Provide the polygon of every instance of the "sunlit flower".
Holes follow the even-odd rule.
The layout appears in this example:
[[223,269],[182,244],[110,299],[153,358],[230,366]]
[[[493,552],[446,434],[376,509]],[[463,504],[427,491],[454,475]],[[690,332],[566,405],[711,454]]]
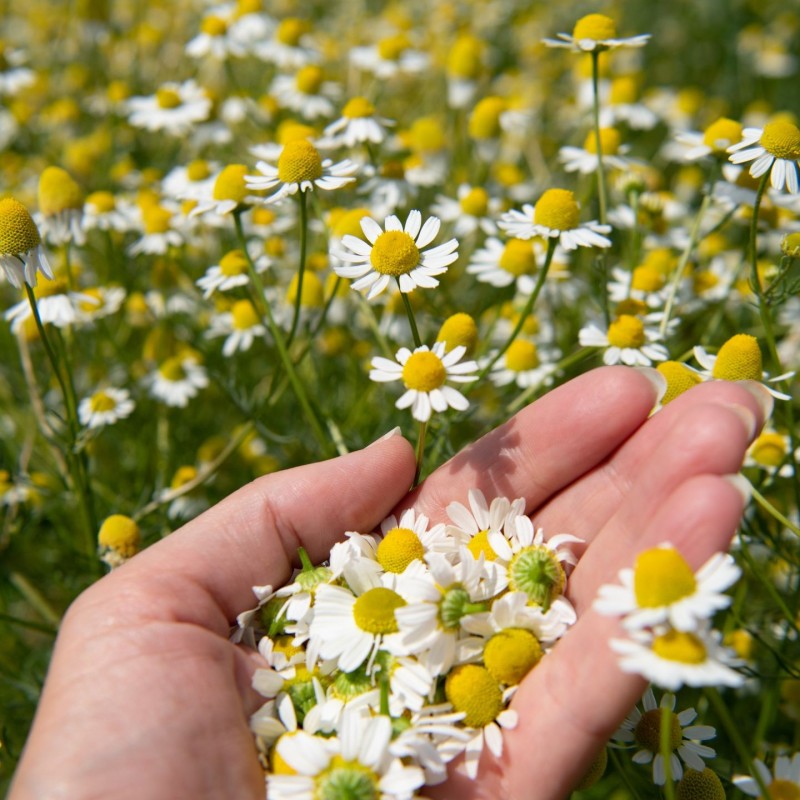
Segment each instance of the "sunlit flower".
[[[196,281],[196,285],[203,290],[203,296],[206,300],[216,292],[226,292],[235,288],[248,285],[250,281],[247,257],[243,251],[236,249],[225,253],[220,260],[219,264],[209,267],[204,276]],[[255,271],[260,274],[270,268],[271,261],[265,254],[254,259]]]
[[547,46],[554,47],[567,48],[580,52],[602,51],[619,47],[642,47],[650,40],[651,34],[643,34],[625,38],[617,38],[615,21],[611,18],[602,14],[589,14],[578,20],[574,27],[572,34],[561,33],[557,34],[558,39],[544,39],[543,41]]
[[[746,454],[744,463],[744,467],[753,467],[773,473],[783,477],[792,477],[794,473],[794,464],[791,456],[791,438],[786,434],[767,428],[761,432],[751,445]],[[800,447],[795,453],[795,460],[800,458]]]
[[488,237],[481,248],[473,252],[466,270],[468,274],[474,274],[478,281],[487,283],[493,286],[500,287],[516,284],[517,290],[526,295],[533,291],[535,284],[535,275],[544,256],[544,252],[541,240],[511,238],[504,242],[495,237]]
[[330,124],[324,130],[326,142],[333,146],[343,145],[351,147],[364,143],[381,144],[387,137],[387,127],[395,125],[392,120],[379,116],[373,104],[365,98],[359,96],[350,99],[343,108],[341,117]]
[[686,147],[682,155],[683,159],[687,161],[694,161],[709,156],[714,156],[718,158],[727,159],[729,149],[735,146],[741,141],[743,130],[741,123],[722,116],[701,132],[693,132],[689,131],[676,133],[675,140]]
[[[563,165],[566,172],[578,172],[582,174],[590,174],[596,171],[598,166],[597,138],[592,130],[587,136],[582,147],[563,146],[559,151],[559,160]],[[627,149],[621,142],[620,132],[615,128],[603,126],[600,130],[600,140],[603,164],[606,168],[625,169],[631,164],[630,159],[623,157]]]
[[[81,304],[99,304],[98,300],[87,294],[80,292],[70,291],[66,279],[58,278],[37,286],[34,290],[38,312],[43,324],[51,324],[59,328],[66,328],[82,320]],[[18,333],[27,320],[32,318],[33,313],[27,298],[12,306],[5,312],[4,317],[10,324],[13,332]]]
[[152,396],[170,406],[183,408],[187,406],[189,401],[197,395],[200,389],[205,388],[209,382],[205,368],[193,358],[175,356],[166,360],[152,373],[146,379]]
[[78,414],[81,424],[91,429],[107,426],[127,417],[134,411],[135,404],[127,390],[111,387],[99,389],[90,396],[81,400],[78,407]]
[[126,101],[130,125],[152,131],[163,131],[174,136],[182,136],[192,131],[196,124],[208,119],[211,109],[211,100],[206,91],[193,80],[188,80],[182,83],[167,82],[158,89],[155,95],[133,97]]
[[397,280],[401,292],[408,293],[418,287],[435,288],[439,283],[435,276],[446,272],[448,265],[457,260],[458,240],[452,239],[432,249],[424,250],[436,237],[440,228],[440,219],[431,216],[423,225],[421,212],[413,210],[409,213],[404,228],[397,216],[391,215],[385,219],[385,231],[370,217],[364,217],[360,224],[367,241],[351,235],[345,235],[342,239],[342,248],[337,254],[339,260],[349,264],[333,265],[337,275],[353,280],[352,288],[356,290],[368,290],[366,299],[372,299],[386,289],[393,278]]
[[475,380],[478,366],[474,361],[460,362],[467,348],[457,347],[446,353],[444,343],[436,342],[431,349],[424,345],[415,349],[413,353],[407,348],[398,349],[395,362],[380,356],[373,358],[370,379],[379,382],[403,381],[406,391],[395,404],[400,409],[411,407],[413,418],[421,422],[428,422],[433,411],[444,412],[448,407],[462,411],[468,408],[469,402],[460,392],[444,382],[451,381],[464,383]]
[[405,33],[397,33],[384,38],[374,45],[353,47],[350,51],[350,60],[354,66],[374,74],[376,78],[385,80],[401,73],[415,74],[424,71],[430,63],[430,59],[427,54],[419,50],[414,49],[411,42]]
[[310,35],[312,29],[309,21],[296,17],[286,17],[275,27],[270,38],[261,38],[253,42],[252,51],[255,56],[265,61],[273,63],[282,69],[299,69],[310,63],[317,63],[320,59],[320,54]]
[[669,354],[665,346],[659,343],[660,333],[656,327],[648,327],[643,320],[636,316],[628,314],[622,314],[611,321],[607,331],[603,331],[595,323],[590,323],[579,330],[579,341],[582,346],[605,348],[603,358],[605,364],[610,365],[621,363],[631,366],[650,366],[653,361],[662,361],[668,358]]
[[500,211],[501,201],[497,198],[491,197],[483,187],[461,184],[457,191],[457,198],[453,199],[440,194],[430,209],[445,223],[453,223],[453,231],[456,237],[461,237],[471,234],[479,229],[485,234],[491,236],[497,233],[497,226],[493,218]]
[[729,147],[730,161],[737,165],[752,162],[749,173],[757,179],[769,171],[771,187],[779,191],[786,187],[789,192],[796,194],[800,191],[800,128],[788,121],[778,120],[766,124],[763,128],[744,128],[741,141]]
[[101,559],[110,567],[115,568],[134,556],[140,549],[142,536],[138,524],[130,517],[120,514],[114,514],[104,520],[98,533],[98,547]]
[[235,302],[229,311],[212,316],[206,336],[210,338],[226,337],[222,351],[224,356],[229,357],[236,352],[245,352],[250,349],[255,339],[265,336],[267,331],[253,305],[250,300],[240,300]]
[[22,203],[10,197],[0,198],[0,263],[8,280],[13,286],[20,288],[24,282],[33,287],[37,285],[37,274],[40,270],[47,278],[52,279],[53,274],[43,247],[39,231],[30,214]]
[[295,75],[278,75],[274,78],[270,88],[270,93],[278,102],[281,107],[297,113],[306,119],[313,120],[319,117],[329,117],[333,115],[334,109],[333,101],[339,96],[341,89],[337,83],[326,80],[323,69],[318,64],[310,64],[300,68]]
[[138,215],[138,211],[133,203],[108,191],[96,191],[87,196],[84,204],[82,224],[84,230],[111,230],[121,232],[135,231]]
[[221,13],[228,10],[224,7],[216,7],[204,16],[200,23],[200,32],[186,44],[185,53],[192,58],[201,58],[209,56],[215,60],[222,61],[229,57],[241,57],[247,54],[247,50],[242,41],[235,36],[231,30],[231,23],[234,19],[234,15],[230,13]]
[[44,238],[55,246],[74,241],[78,245],[85,243],[85,234],[82,223],[84,200],[83,192],[73,178],[63,168],[51,166],[44,169],[39,180],[38,194],[40,218],[40,229]]
[[[560,351],[551,349],[542,349],[535,342],[522,338],[517,338],[509,346],[500,358],[496,360],[489,376],[495,386],[505,386],[512,383],[521,388],[527,388],[551,384],[558,367],[556,362],[560,355]],[[490,363],[495,360],[496,350],[487,354],[486,361]]]

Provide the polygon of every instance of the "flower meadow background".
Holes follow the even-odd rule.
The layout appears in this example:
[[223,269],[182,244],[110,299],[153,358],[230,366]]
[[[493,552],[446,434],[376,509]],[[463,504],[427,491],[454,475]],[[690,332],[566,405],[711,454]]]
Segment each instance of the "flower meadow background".
[[[99,0],[63,3],[5,1],[0,46],[0,193],[20,201],[34,216],[55,279],[40,274],[34,291],[47,335],[43,342],[25,293],[0,270],[0,532],[0,770],[8,781],[32,720],[60,616],[78,592],[116,564],[260,474],[361,448],[395,426],[420,447],[420,477],[553,386],[604,362],[662,366],[671,396],[700,379],[783,376],[800,367],[800,198],[789,176],[778,190],[730,161],[744,129],[757,128],[775,174],[797,170],[800,14],[771,0],[690,3],[374,2],[117,3]],[[717,624],[741,660],[742,687],[722,694],[748,753],[767,762],[800,751],[800,695],[797,400],[792,376],[768,384],[784,395],[742,469],[755,491],[732,550],[743,574]],[[384,231],[392,214],[436,262],[401,296],[394,281],[352,289],[358,257],[371,264],[365,215]],[[423,394],[440,385],[429,375],[388,369],[398,350],[450,340],[478,365],[457,388],[467,400],[397,409],[400,377]],[[583,797],[660,797],[649,765],[632,760],[642,746],[620,737],[610,749],[607,772]],[[730,797],[742,795],[730,780],[749,768],[702,690],[682,689],[675,709],[696,708],[699,724],[715,727],[713,769]],[[594,54],[544,44],[592,12],[613,18],[620,46]],[[112,514],[135,519],[143,540],[127,550],[112,536],[98,552],[99,526]],[[534,236],[529,217],[538,224],[577,232],[593,220],[602,227],[572,250]],[[569,190],[544,211],[525,211],[551,189]],[[14,218],[5,204],[0,222],[5,257]],[[423,236],[431,216],[442,222],[434,237]],[[597,172],[596,121],[605,160]],[[652,35],[632,48],[625,37]],[[408,229],[417,210],[424,228]],[[600,106],[594,107],[593,63]]]

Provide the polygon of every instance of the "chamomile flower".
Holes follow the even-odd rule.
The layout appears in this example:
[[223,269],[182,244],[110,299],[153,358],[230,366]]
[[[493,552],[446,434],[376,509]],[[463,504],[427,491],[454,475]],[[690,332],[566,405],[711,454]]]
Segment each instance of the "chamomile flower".
[[607,285],[610,300],[615,303],[621,303],[631,300],[641,303],[650,308],[659,308],[665,303],[667,292],[667,276],[660,270],[646,263],[638,266],[631,271],[617,267],[612,269],[612,280]]
[[458,187],[456,200],[440,194],[430,209],[445,223],[453,223],[453,231],[456,237],[468,236],[478,230],[489,236],[497,234],[497,226],[493,218],[500,210],[501,201],[497,198],[491,197],[484,187],[462,184]]
[[270,88],[270,93],[281,107],[299,114],[306,119],[314,120],[320,117],[331,117],[334,112],[333,100],[339,97],[340,91],[339,85],[331,81],[325,80],[325,73],[318,64],[310,64],[301,68],[293,75],[279,75],[274,78]]
[[398,519],[394,514],[382,521],[381,526],[382,538],[376,547],[375,558],[386,572],[401,573],[415,560],[422,561],[427,553],[434,552],[445,552],[454,550],[445,535],[445,525],[441,523],[431,526],[428,516],[407,508]]
[[727,159],[729,148],[736,146],[742,139],[743,128],[740,122],[724,117],[720,117],[702,132],[694,132],[690,131],[675,133],[675,140],[686,148],[681,154],[684,161],[694,161],[710,156],[718,158]]
[[350,48],[350,60],[352,64],[360,69],[371,73],[380,80],[390,79],[399,74],[415,74],[423,72],[429,66],[430,58],[426,53],[413,48],[411,41],[405,33],[398,33],[383,38],[377,44]]
[[231,31],[231,23],[234,18],[234,14],[230,13],[231,6],[215,8],[205,15],[200,23],[200,32],[187,43],[185,49],[186,54],[192,58],[210,57],[218,61],[223,61],[230,57],[241,57],[246,55],[247,51],[244,45]]
[[710,354],[701,346],[696,346],[693,350],[694,356],[703,369],[697,371],[704,379],[729,380],[753,380],[759,382],[775,399],[790,400],[790,395],[782,393],[773,388],[770,384],[792,377],[795,373],[791,372],[771,378],[762,369],[762,355],[756,337],[746,334],[736,334],[724,343],[716,355]]
[[387,128],[395,124],[393,120],[379,116],[373,104],[364,97],[358,96],[350,99],[343,108],[341,117],[330,124],[324,130],[325,141],[332,146],[345,146],[352,147],[363,143],[380,144],[387,139]]
[[40,177],[38,191],[40,227],[43,237],[53,245],[60,245],[70,241],[80,245],[85,243],[85,234],[82,224],[84,200],[83,192],[73,178],[63,168],[51,166],[44,169]]
[[90,429],[105,427],[127,417],[133,412],[135,405],[128,390],[111,387],[96,390],[92,395],[81,400],[78,407],[78,415],[80,423]]
[[386,217],[383,230],[377,222],[370,217],[364,217],[360,224],[367,241],[351,235],[345,235],[342,239],[342,248],[337,255],[340,262],[350,262],[333,266],[337,275],[353,280],[352,288],[356,290],[367,290],[367,299],[372,299],[385,290],[393,278],[397,281],[401,292],[408,293],[418,287],[435,288],[439,283],[435,277],[447,271],[447,266],[457,260],[457,240],[453,239],[428,250],[423,249],[434,240],[440,230],[440,220],[433,216],[427,219],[423,226],[421,212],[412,209],[407,218],[404,227],[395,215]]
[[445,695],[455,711],[464,713],[463,725],[473,730],[474,735],[467,744],[464,753],[464,769],[469,777],[476,778],[481,754],[485,745],[498,759],[502,755],[503,747],[502,729],[513,729],[518,723],[518,712],[505,707],[506,693],[487,668],[478,664],[463,664],[451,669],[445,681]]
[[211,111],[211,100],[206,91],[193,80],[188,80],[182,83],[168,82],[163,84],[154,95],[132,97],[127,102],[128,120],[131,125],[151,131],[162,131],[173,136],[183,136],[191,132],[197,124],[208,119]]
[[119,197],[108,191],[96,191],[87,196],[84,205],[82,223],[83,229],[87,231],[96,229],[123,232],[135,230],[138,213],[135,205],[125,198]]
[[666,347],[657,341],[661,338],[658,328],[646,326],[644,321],[637,316],[629,314],[621,314],[611,321],[607,331],[603,331],[599,326],[591,322],[579,330],[579,341],[582,346],[605,348],[602,361],[607,365],[621,363],[631,366],[650,366],[653,361],[662,361],[670,357]]
[[161,188],[164,195],[177,200],[189,199],[199,201],[208,196],[213,189],[214,181],[221,167],[218,163],[207,161],[203,159],[197,159],[187,164],[173,167],[161,182]]
[[543,39],[544,44],[550,47],[568,48],[578,52],[590,52],[607,50],[622,47],[640,47],[645,45],[650,38],[651,34],[643,34],[625,38],[617,38],[615,20],[605,15],[596,13],[587,15],[578,20],[574,27],[572,34],[561,33],[557,34],[558,39]]
[[[774,764],[773,771],[770,771],[760,759],[753,759],[753,765],[773,798],[790,797],[800,792],[800,753],[795,753],[791,757],[783,755],[777,757]],[[753,777],[740,775],[733,777],[733,783],[741,791],[749,796],[760,797],[762,793],[758,783]]]
[[112,568],[118,567],[137,553],[141,546],[141,532],[137,523],[131,518],[121,514],[114,514],[104,520],[98,533],[98,547],[101,559]]
[[[791,447],[791,438],[787,435],[769,428],[762,431],[752,444],[745,455],[744,467],[753,467],[773,473],[783,477],[791,477],[794,473],[794,463],[790,457]],[[800,458],[800,448],[795,454],[795,459]]]
[[[590,174],[596,171],[598,167],[598,157],[597,138],[592,130],[587,136],[582,147],[565,146],[559,149],[559,160],[563,165],[566,172],[578,172],[582,174]],[[631,161],[623,156],[627,149],[621,142],[620,132],[614,127],[601,127],[600,132],[600,140],[603,165],[607,168],[625,169],[629,167]]]
[[493,286],[502,287],[515,284],[518,291],[524,294],[531,294],[535,285],[535,275],[544,257],[544,250],[541,239],[510,238],[504,243],[498,238],[492,236],[487,238],[482,247],[473,251],[466,269],[468,274],[474,274],[478,281],[487,283]]
[[113,315],[121,308],[126,296],[125,288],[117,286],[97,286],[84,289],[79,293],[88,299],[78,300],[78,309],[80,316],[80,322],[90,325],[97,320]]
[[178,247],[184,242],[184,236],[176,227],[180,216],[179,211],[174,204],[166,202],[148,202],[141,209],[141,237],[127,248],[127,253],[133,257],[140,254],[163,255],[172,247]]
[[653,783],[660,786],[666,783],[664,760],[661,753],[660,738],[661,719],[664,707],[669,709],[671,726],[669,746],[670,750],[670,768],[672,780],[679,781],[683,776],[682,761],[687,768],[702,772],[705,767],[703,759],[713,758],[716,754],[713,748],[700,743],[717,736],[713,726],[692,724],[697,717],[695,708],[687,708],[675,714],[676,697],[671,693],[665,693],[658,705],[652,688],[648,687],[642,699],[643,712],[635,706],[612,737],[617,742],[634,745],[641,748],[631,757],[635,764],[652,764]]
[[[203,296],[206,300],[216,292],[226,292],[235,288],[248,285],[250,281],[247,258],[242,250],[237,249],[226,252],[220,260],[219,264],[211,266],[201,278],[196,281],[196,285],[203,290]],[[256,272],[260,274],[270,268],[271,260],[265,254],[254,259]]]
[[551,384],[558,368],[556,362],[560,356],[560,350],[541,348],[533,341],[518,337],[508,347],[501,357],[495,361],[497,350],[491,351],[486,358],[487,363],[495,362],[490,373],[490,379],[495,386],[502,386],[513,384],[522,389]]
[[183,408],[187,406],[189,401],[197,395],[200,389],[205,388],[209,382],[205,368],[194,359],[178,356],[173,356],[165,361],[153,372],[146,379],[151,395],[169,406]]
[[469,551],[474,558],[478,559],[482,553],[487,562],[497,560],[497,554],[490,545],[488,538],[491,533],[502,532],[514,525],[517,517],[525,514],[525,502],[523,498],[517,498],[513,502],[504,497],[495,497],[489,505],[484,495],[480,490],[470,489],[467,498],[469,507],[455,501],[450,503],[446,509],[448,516],[453,524],[447,527],[447,534],[457,538]]
[[611,242],[604,234],[611,232],[610,226],[591,222],[580,225],[580,207],[571,191],[554,188],[546,191],[535,205],[524,204],[521,211],[514,209],[502,215],[498,226],[509,235],[521,239],[528,239],[538,236],[548,239],[557,239],[562,248],[572,251],[578,247],[610,247]]
[[219,226],[226,224],[223,218],[231,213],[241,211],[248,207],[256,198],[251,196],[246,183],[246,175],[248,168],[243,164],[234,163],[226,165],[210,180],[203,184],[202,190],[198,190],[197,195],[193,198],[197,203],[189,214],[190,218],[204,214],[204,221]]
[[34,288],[37,284],[37,274],[40,270],[47,278],[52,279],[53,273],[42,245],[41,235],[30,214],[23,204],[11,197],[2,197],[0,201],[0,263],[7,279],[15,288],[20,288],[24,282]]
[[295,17],[286,17],[275,27],[270,38],[262,38],[252,44],[252,53],[260,59],[274,64],[284,70],[293,69],[299,69],[311,63],[317,63],[320,59],[320,54],[310,35],[312,28],[308,20]]
[[611,639],[609,643],[613,651],[618,654],[620,669],[624,672],[639,675],[662,688],[674,691],[685,685],[693,687],[708,686],[740,687],[744,682],[744,676],[733,669],[739,663],[732,651],[721,644],[722,635],[704,624],[689,633],[661,627],[651,631],[643,629],[631,632],[629,639]]
[[796,194],[800,191],[800,127],[783,119],[767,123],[763,128],[744,128],[741,141],[729,147],[730,161],[735,164],[743,164],[752,162],[749,172],[752,177],[758,178],[769,171],[771,187],[779,191],[786,187],[789,192]]
[[337,189],[355,180],[353,176],[359,166],[348,159],[335,164],[329,159],[323,159],[315,146],[306,139],[297,139],[288,142],[283,148],[275,166],[264,161],[259,161],[256,166],[260,174],[244,176],[248,188],[258,190],[267,190],[279,187],[277,192],[265,199],[265,203],[273,203],[298,192],[312,191],[314,187],[327,190]]
[[404,347],[397,351],[395,361],[380,357],[373,358],[370,379],[379,382],[402,381],[407,389],[394,405],[400,409],[411,407],[413,418],[423,423],[429,420],[433,411],[442,412],[449,407],[461,411],[468,409],[469,402],[460,392],[444,382],[451,381],[464,383],[475,380],[478,366],[474,361],[460,362],[466,350],[463,346],[457,347],[446,353],[444,343],[436,342],[431,349],[424,345],[412,352]]
[[622,569],[619,574],[620,585],[601,585],[594,607],[599,612],[608,615],[623,615],[623,626],[630,630],[667,623],[679,631],[693,631],[699,621],[709,619],[718,611],[731,605],[731,597],[722,593],[739,579],[741,573],[732,556],[726,553],[715,553],[695,574],[677,550],[667,543],[642,552],[637,557],[633,568]]
[[[83,320],[80,304],[99,304],[97,300],[90,295],[79,292],[70,291],[66,279],[56,278],[51,281],[40,285],[34,289],[39,315],[43,324],[51,324],[59,328],[66,328]],[[5,312],[4,317],[11,325],[12,332],[18,333],[27,320],[32,318],[33,314],[28,298],[12,306]]]
[[267,333],[267,329],[262,323],[261,318],[250,300],[239,300],[234,303],[229,312],[225,312],[212,316],[206,336],[210,338],[226,337],[222,350],[224,356],[229,357],[238,352],[247,352],[257,338],[263,338]]

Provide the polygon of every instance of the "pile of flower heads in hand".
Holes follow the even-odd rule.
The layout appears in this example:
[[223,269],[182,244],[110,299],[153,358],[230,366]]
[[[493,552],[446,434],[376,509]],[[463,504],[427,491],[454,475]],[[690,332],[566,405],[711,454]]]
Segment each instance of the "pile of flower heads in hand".
[[525,513],[524,499],[495,498],[489,505],[481,491],[469,491],[467,506],[455,501],[447,507],[450,524],[434,524],[412,509],[386,519],[375,536],[352,532],[332,548],[327,565],[315,567],[301,549],[302,567],[283,588],[254,587],[259,607],[240,615],[236,639],[256,646],[270,666],[256,671],[252,684],[267,700],[250,721],[267,775],[267,798],[411,798],[423,786],[445,781],[448,762],[463,754],[459,768],[474,778],[484,745],[498,757],[503,751],[502,729],[515,727],[518,714],[508,706],[518,686],[576,620],[575,610],[564,595],[568,573],[577,561],[567,546],[581,541],[568,533],[546,538]]

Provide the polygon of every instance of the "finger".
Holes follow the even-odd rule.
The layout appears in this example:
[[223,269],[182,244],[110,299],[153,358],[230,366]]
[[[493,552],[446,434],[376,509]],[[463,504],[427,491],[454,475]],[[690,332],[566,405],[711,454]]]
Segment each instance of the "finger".
[[[505,734],[502,761],[486,756],[481,760],[480,775],[489,777],[479,786],[457,773],[448,781],[441,796],[530,798],[530,786],[535,786],[538,800],[557,800],[566,797],[579,780],[600,748],[604,746],[644,691],[646,681],[621,671],[607,642],[622,633],[617,620],[599,615],[590,608],[521,684],[511,704],[520,713],[518,726]],[[652,516],[635,549],[628,554],[627,566],[632,565],[637,553],[668,539],[680,550],[695,570],[715,552],[726,549],[745,504],[741,493],[733,483],[719,476],[695,476],[679,486]],[[584,581],[593,586],[615,580],[617,575],[578,576],[577,569],[570,581]]]
[[151,589],[153,612],[160,616],[170,611],[164,604],[170,596],[178,600],[176,613],[225,630],[238,613],[255,604],[251,586],[269,584],[278,587],[287,581],[301,545],[316,564],[326,559],[333,544],[348,530],[372,531],[406,492],[414,476],[415,463],[412,446],[400,436],[394,436],[367,448],[336,459],[271,474],[253,481],[161,542],[143,552],[108,577],[116,590],[126,584],[141,597]]
[[[739,469],[746,447],[752,438],[751,428],[760,429],[771,410],[772,398],[758,383],[748,381],[737,384],[721,380],[700,385],[683,394],[652,417],[608,459],[535,512],[534,522],[549,534],[566,531],[590,541],[625,500],[637,496],[652,509],[653,498],[649,493],[658,489],[661,498],[688,475],[708,473],[727,474]],[[740,425],[731,415],[731,411],[742,419]],[[743,438],[740,429],[751,434]],[[712,406],[723,409],[718,415]]]
[[453,501],[465,502],[469,489],[479,489],[489,498],[504,496],[511,498],[524,497],[529,509],[539,506],[554,494],[603,461],[645,421],[656,401],[657,385],[642,372],[625,367],[606,367],[591,371],[551,391],[472,445],[466,448],[431,475],[416,492],[403,501],[403,506],[412,505],[435,521],[446,520],[446,506]]

